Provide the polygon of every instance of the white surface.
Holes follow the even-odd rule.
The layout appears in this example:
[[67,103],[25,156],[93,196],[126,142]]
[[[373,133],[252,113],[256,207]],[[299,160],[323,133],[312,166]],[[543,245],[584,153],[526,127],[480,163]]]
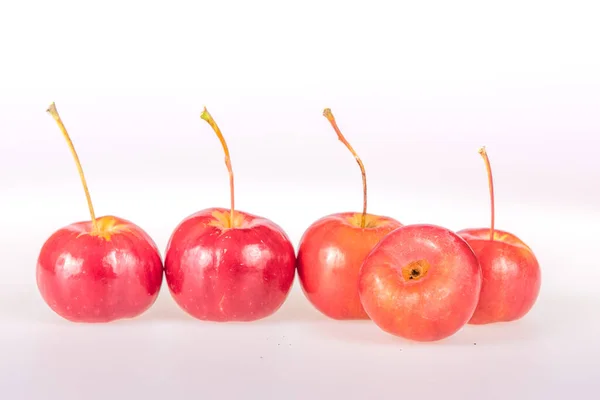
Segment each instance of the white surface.
[[[334,322],[313,311],[296,284],[291,296],[276,316],[256,323],[223,325],[198,322],[182,314],[165,289],[155,307],[137,320],[102,326],[73,325],[56,317],[39,298],[33,284],[36,251],[46,235],[58,224],[85,212],[85,204],[75,183],[64,193],[76,201],[62,201],[63,197],[42,188],[24,192],[22,197],[3,198],[3,211],[28,207],[32,211],[20,221],[8,219],[1,234],[5,276],[0,295],[0,319],[2,323],[0,350],[0,388],[15,399],[45,398],[78,399],[83,392],[91,399],[142,397],[155,400],[166,396],[216,398],[330,398],[342,395],[346,398],[394,398],[399,395],[429,398],[443,394],[447,398],[533,399],[565,398],[569,393],[581,393],[578,398],[595,398],[600,374],[598,337],[600,333],[597,260],[593,257],[596,240],[587,227],[600,223],[599,213],[569,211],[569,217],[558,218],[564,211],[502,205],[501,227],[511,226],[537,251],[543,270],[543,287],[538,303],[529,315],[518,323],[466,328],[448,340],[434,344],[410,343],[387,335],[368,322]],[[108,194],[95,196],[100,210],[110,208],[142,224],[164,246],[172,225],[202,202],[202,184],[166,188],[154,196],[147,196],[141,184],[138,192],[117,189],[123,200],[109,199]],[[314,210],[280,206],[316,202],[311,196],[265,192],[254,193],[241,189],[239,193],[244,209],[266,211],[265,199],[282,197],[267,215],[285,223],[295,243],[299,238],[304,224],[338,205],[332,200],[315,206]],[[433,221],[455,229],[476,224],[486,206],[436,208],[434,197],[420,199],[404,197],[405,222]],[[382,201],[374,210],[392,211],[394,204]],[[321,188],[323,197],[333,199],[336,195]],[[360,181],[349,191],[360,195]],[[158,205],[140,207],[140,200]],[[173,207],[163,208],[162,203],[172,203]]]
[[[91,11],[59,1],[35,5],[17,2],[0,6],[0,32],[3,62],[0,66],[0,313],[0,399],[132,399],[199,398],[300,399],[367,398],[530,399],[597,398],[600,387],[600,303],[596,229],[600,223],[600,158],[596,155],[600,142],[600,66],[598,10],[593,2],[507,1],[494,6],[481,2],[410,2],[395,11],[374,1],[354,7],[326,2],[255,2],[240,7],[224,1],[201,5],[196,11],[169,2],[169,10],[105,2]],[[361,183],[357,166],[320,113],[331,106],[341,128],[367,166],[370,212],[393,216],[405,223],[429,222],[457,229],[488,225],[487,177],[476,148],[487,144],[496,182],[498,228],[516,233],[533,248],[542,265],[542,293],[533,311],[518,323],[466,328],[452,338],[435,344],[414,344],[386,335],[369,322],[334,322],[314,311],[297,288],[277,315],[258,323],[218,325],[198,322],[183,315],[164,290],[157,304],[140,319],[108,325],[74,325],[57,318],[38,296],[34,279],[36,255],[47,236],[63,225],[87,218],[86,205],[73,162],[58,129],[44,110],[54,100],[80,154],[98,214],[115,214],[134,221],[148,231],[163,250],[174,226],[187,215],[204,207],[228,204],[227,175],[218,141],[198,115],[205,104],[226,134],[235,170],[238,208],[273,219],[287,230],[296,246],[304,229],[317,218],[332,212],[361,209]]]

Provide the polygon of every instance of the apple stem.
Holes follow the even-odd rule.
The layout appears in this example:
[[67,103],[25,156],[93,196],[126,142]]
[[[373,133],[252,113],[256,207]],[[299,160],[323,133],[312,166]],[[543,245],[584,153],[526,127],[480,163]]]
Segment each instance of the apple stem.
[[486,167],[488,178],[489,189],[490,195],[491,213],[491,217],[490,240],[492,241],[494,240],[495,226],[495,209],[494,188],[492,171],[490,161],[484,146],[479,149],[479,153],[482,157],[484,161]]
[[61,131],[68,145],[76,164],[87,201],[92,224],[92,233],[96,233],[99,231],[91,198],[84,174],[79,158],[72,141],[67,131],[65,126],[60,117],[54,102],[45,110],[53,117]]
[[234,207],[235,203],[234,192],[234,176],[230,158],[229,150],[223,135],[220,129],[206,108],[205,106],[201,115],[201,119],[205,120],[212,128],[216,134],[222,145],[225,156],[225,163],[229,174],[230,188],[230,216],[229,221],[228,228],[234,227]]
[[341,132],[337,124],[332,112],[330,108],[324,108],[323,114],[328,120],[337,134],[338,138],[347,148],[352,154],[356,160],[361,170],[363,186],[363,208],[361,220],[361,228],[365,228],[366,223],[367,207],[367,185],[365,168],[363,163],[355,151],[350,144],[345,138]]

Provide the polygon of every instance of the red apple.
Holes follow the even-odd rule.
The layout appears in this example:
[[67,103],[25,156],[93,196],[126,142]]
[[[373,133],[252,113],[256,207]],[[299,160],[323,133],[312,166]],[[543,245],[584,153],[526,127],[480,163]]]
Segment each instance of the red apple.
[[234,228],[229,225],[229,209],[210,208],[189,216],[175,230],[168,245],[165,262],[167,282],[173,296],[181,308],[198,319],[214,321],[252,321],[272,315],[283,304],[293,284],[295,255],[293,246],[284,231],[278,226],[267,219],[235,210]]
[[450,230],[432,225],[407,225],[388,234],[369,254],[362,265],[359,276],[359,292],[362,303],[366,312],[376,325],[388,333],[411,340],[424,342],[441,340],[454,334],[469,321],[477,305],[481,286],[482,275],[478,260],[473,251],[465,241]]
[[75,322],[106,322],[138,316],[148,309],[156,300],[162,283],[163,275],[163,264],[158,250],[154,242],[141,228],[129,221],[113,216],[105,216],[96,218],[82,168],[70,138],[53,103],[48,110],[57,123],[67,141],[76,163],[87,199],[91,217],[91,221],[77,222],[62,228],[51,235],[43,245],[38,258],[36,272],[37,284],[42,297],[52,310],[66,319]]
[[313,223],[304,233],[300,242],[297,261],[297,267],[302,290],[314,307],[325,315],[338,320],[361,319],[368,319],[359,298],[358,289],[358,278],[359,270],[366,256],[381,239],[390,232],[401,226],[401,223],[389,217],[370,214],[367,213],[367,190],[366,175],[363,163],[341,132],[330,109],[324,109],[324,116],[329,120],[339,139],[352,153],[361,169],[363,181],[363,213],[345,212],[333,214],[322,218]]
[[491,203],[491,228],[483,228],[465,229],[458,232],[471,246],[478,258],[482,269],[483,279],[479,303],[471,320],[470,324],[487,324],[497,322],[507,322],[519,319],[526,315],[533,307],[539,295],[541,284],[541,273],[539,264],[531,248],[515,235],[511,233],[495,229],[495,215],[493,177],[489,160],[485,147],[479,151],[483,158],[487,169]]
[[201,118],[208,122],[216,133],[223,147],[230,180],[231,205],[229,209],[212,208],[201,211],[184,219],[174,231],[168,243],[165,260],[166,279],[171,293],[178,305],[189,314],[197,319],[217,322],[236,321],[252,321],[264,318],[276,312],[286,300],[294,280],[295,270],[295,250],[284,230],[268,219],[235,210],[233,175],[228,148],[219,128],[205,108]]

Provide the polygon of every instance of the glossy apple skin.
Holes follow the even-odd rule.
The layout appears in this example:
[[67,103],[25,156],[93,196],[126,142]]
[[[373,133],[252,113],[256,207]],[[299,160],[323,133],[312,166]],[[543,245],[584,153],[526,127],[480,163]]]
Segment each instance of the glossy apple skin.
[[[454,334],[468,322],[474,313],[479,298],[482,276],[478,260],[473,251],[465,241],[456,234],[442,227],[431,225],[407,225],[392,232],[382,239],[365,260],[359,274],[359,294],[365,310],[372,320],[383,330],[391,334],[415,341],[426,342],[442,340]],[[418,279],[410,280],[403,275],[403,269],[410,264],[420,260],[426,260],[429,264],[429,270]]]
[[339,320],[365,319],[369,318],[362,306],[358,292],[358,277],[360,268],[365,258],[374,247],[386,235],[403,224],[389,217],[369,215],[367,221],[369,222],[365,228],[360,227],[361,213],[344,212],[328,215],[316,221],[305,231],[300,241],[296,266],[302,291],[315,308],[328,317]]
[[166,251],[165,264],[166,279],[171,293],[177,304],[190,315],[201,320],[218,322],[251,321],[262,319],[276,312],[286,300],[292,286],[295,275],[295,249],[283,229],[271,221],[248,213],[235,211],[239,219],[235,229],[226,229],[220,220],[229,213],[229,209],[211,208],[196,213],[183,220],[173,232]]
[[462,229],[458,234],[466,240],[472,248],[479,260],[482,270],[483,279],[479,303],[469,323],[478,325],[499,322],[506,322],[518,320],[527,314],[535,304],[541,288],[541,272],[539,264],[533,252],[523,241],[513,234],[499,230],[495,230],[494,241],[490,240],[490,228]]
[[138,316],[151,307],[159,293],[163,277],[163,266],[160,254],[154,242],[141,228],[129,221],[113,216],[105,216],[97,219],[99,225],[106,231],[110,231],[110,238],[90,235],[92,225],[91,221],[78,222],[62,228],[51,235],[43,245],[38,258],[36,272],[37,285],[42,297],[52,310],[64,318],[73,322],[92,323],[104,323]]

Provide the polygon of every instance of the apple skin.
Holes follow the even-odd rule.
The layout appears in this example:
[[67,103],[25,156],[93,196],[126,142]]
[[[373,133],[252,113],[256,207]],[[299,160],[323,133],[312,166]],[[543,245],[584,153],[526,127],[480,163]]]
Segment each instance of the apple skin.
[[201,320],[217,322],[246,322],[262,319],[276,312],[287,298],[295,278],[295,249],[283,229],[268,219],[235,210],[235,228],[226,228],[230,210],[223,208],[210,208],[198,212],[184,219],[173,232],[167,247],[165,261],[166,278],[171,295],[179,306],[190,315]]
[[340,320],[369,319],[359,299],[358,288],[358,277],[360,268],[365,258],[377,243],[391,231],[402,226],[400,222],[388,217],[367,214],[365,229],[360,227],[361,213],[345,212],[328,215],[314,222],[304,233],[300,241],[296,266],[302,290],[313,306],[322,313],[330,318]]
[[97,223],[104,236],[91,235],[92,225],[91,221],[77,222],[62,228],[53,233],[42,246],[37,262],[36,275],[37,285],[42,297],[52,310],[64,318],[73,322],[92,323],[103,323],[122,319],[133,318],[143,313],[153,305],[159,293],[163,277],[163,266],[161,257],[155,243],[141,228],[129,221],[113,216],[104,216],[97,219]]
[[533,252],[523,241],[513,234],[499,230],[494,230],[494,240],[490,241],[490,228],[476,228],[462,230],[457,233],[467,241],[477,256],[482,269],[483,279],[479,303],[469,323],[474,325],[514,321],[519,319],[526,315],[534,305],[539,295],[541,284],[541,273],[539,264]]
[[[365,310],[375,324],[388,333],[414,341],[427,342],[442,340],[456,333],[470,320],[478,303],[482,277],[482,273],[476,256],[471,248],[460,236],[449,230],[438,226],[422,224],[418,225],[408,225],[395,230],[382,239],[367,257],[362,265],[359,276],[359,294]],[[413,270],[418,277],[411,279]]]

